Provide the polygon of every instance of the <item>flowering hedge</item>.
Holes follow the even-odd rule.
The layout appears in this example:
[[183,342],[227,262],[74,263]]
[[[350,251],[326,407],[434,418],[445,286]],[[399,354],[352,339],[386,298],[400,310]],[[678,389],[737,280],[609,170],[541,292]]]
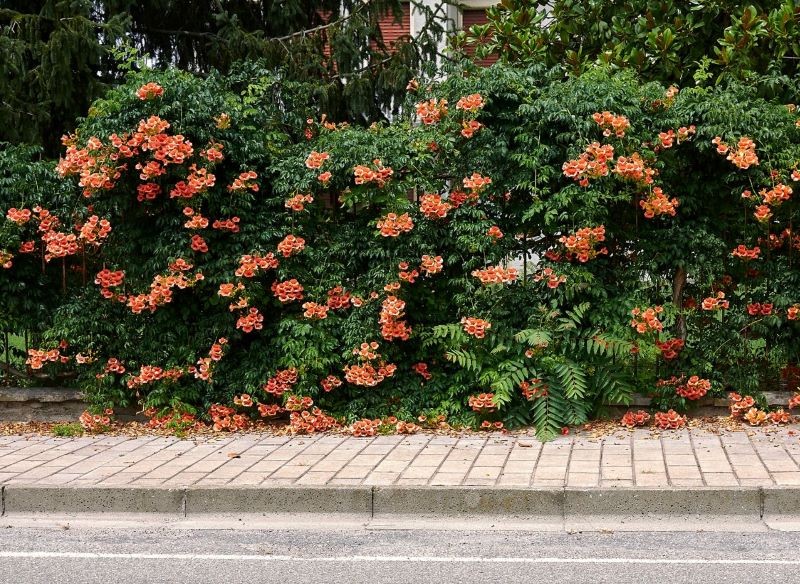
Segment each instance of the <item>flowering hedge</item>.
[[800,135],[793,106],[765,102],[743,87],[678,90],[599,70],[565,81],[543,71],[497,67],[453,73],[443,82],[411,82],[405,117],[365,129],[328,120],[296,89],[272,77],[201,80],[171,71],[138,73],[94,107],[75,135],[67,137],[56,190],[4,190],[1,198],[7,220],[0,231],[4,286],[44,286],[54,290],[44,310],[19,315],[18,300],[2,299],[4,311],[38,321],[46,340],[27,357],[33,369],[74,368],[98,410],[136,403],[157,417],[173,411],[209,416],[219,428],[243,428],[258,419],[289,415],[295,432],[327,429],[339,419],[384,418],[359,422],[353,431],[367,434],[410,421],[465,423],[490,429],[532,423],[543,438],[597,414],[607,404],[628,403],[634,390],[651,394],[665,411],[656,422],[671,428],[683,419],[676,413],[709,393],[730,389],[749,394],[769,386],[797,360],[798,277],[793,257],[800,245],[792,230]]

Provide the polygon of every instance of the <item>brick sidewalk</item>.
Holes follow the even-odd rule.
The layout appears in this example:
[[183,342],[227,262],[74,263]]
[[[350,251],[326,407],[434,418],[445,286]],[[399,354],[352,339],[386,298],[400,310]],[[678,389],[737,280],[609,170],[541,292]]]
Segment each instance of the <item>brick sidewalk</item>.
[[800,485],[800,434],[795,428],[713,433],[702,429],[664,432],[659,435],[648,430],[622,431],[598,439],[582,434],[559,438],[543,445],[533,437],[493,434],[459,437],[424,435],[359,438],[329,435],[290,438],[255,434],[194,438],[104,436],[75,438],[35,436],[0,436],[0,485],[144,486],[148,487],[290,485],[404,485],[578,487],[660,487],[789,486]]

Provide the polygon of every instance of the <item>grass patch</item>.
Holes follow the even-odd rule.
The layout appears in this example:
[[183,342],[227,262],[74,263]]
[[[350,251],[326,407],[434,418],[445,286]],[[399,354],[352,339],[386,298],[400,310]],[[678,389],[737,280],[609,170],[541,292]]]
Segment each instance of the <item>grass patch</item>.
[[76,422],[69,423],[57,424],[52,427],[52,434],[59,437],[73,437],[83,435],[83,429],[79,422]]

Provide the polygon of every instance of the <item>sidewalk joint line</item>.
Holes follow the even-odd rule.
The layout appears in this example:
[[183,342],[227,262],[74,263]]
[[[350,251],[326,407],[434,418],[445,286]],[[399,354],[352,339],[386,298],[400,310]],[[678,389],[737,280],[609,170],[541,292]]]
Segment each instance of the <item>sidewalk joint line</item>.
[[694,441],[694,437],[690,428],[687,431],[690,445],[695,464],[699,474],[702,486],[708,486],[704,473],[701,468],[700,461],[697,455],[697,448]]
[[375,500],[376,486],[372,485],[370,489],[370,520],[374,519],[375,513]]

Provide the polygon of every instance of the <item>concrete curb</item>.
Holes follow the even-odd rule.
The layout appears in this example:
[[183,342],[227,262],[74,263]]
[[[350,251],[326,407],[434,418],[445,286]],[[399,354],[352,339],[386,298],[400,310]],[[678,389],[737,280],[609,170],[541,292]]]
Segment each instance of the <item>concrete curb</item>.
[[0,488],[0,515],[76,514],[135,513],[162,515],[177,519],[207,515],[271,515],[312,514],[349,515],[367,519],[406,516],[468,519],[493,517],[514,517],[528,521],[600,522],[613,517],[616,521],[646,522],[653,518],[684,519],[705,522],[724,517],[744,521],[761,521],[767,516],[774,519],[795,513],[800,499],[800,489],[767,487],[727,488],[534,489],[530,488],[358,486],[266,487],[198,487],[176,488],[140,487],[70,487],[6,485]]
[[622,515],[640,518],[651,516],[740,516],[761,518],[763,493],[761,488],[713,488],[693,489],[689,488],[651,489],[591,489],[585,490],[565,489],[565,516],[610,515]]
[[564,489],[554,489],[483,487],[384,487],[374,487],[372,511],[373,516],[396,515],[463,517],[492,515],[549,518],[562,518],[564,511]]
[[372,486],[350,486],[339,488],[333,486],[295,487],[278,486],[269,488],[249,487],[244,488],[226,487],[190,487],[185,490],[185,516],[205,514],[290,514],[307,513],[363,515],[369,517],[372,513]]
[[15,514],[48,514],[147,513],[167,515],[182,514],[185,496],[184,489],[155,489],[144,487],[88,487],[12,486],[6,485],[2,491],[3,515]]

